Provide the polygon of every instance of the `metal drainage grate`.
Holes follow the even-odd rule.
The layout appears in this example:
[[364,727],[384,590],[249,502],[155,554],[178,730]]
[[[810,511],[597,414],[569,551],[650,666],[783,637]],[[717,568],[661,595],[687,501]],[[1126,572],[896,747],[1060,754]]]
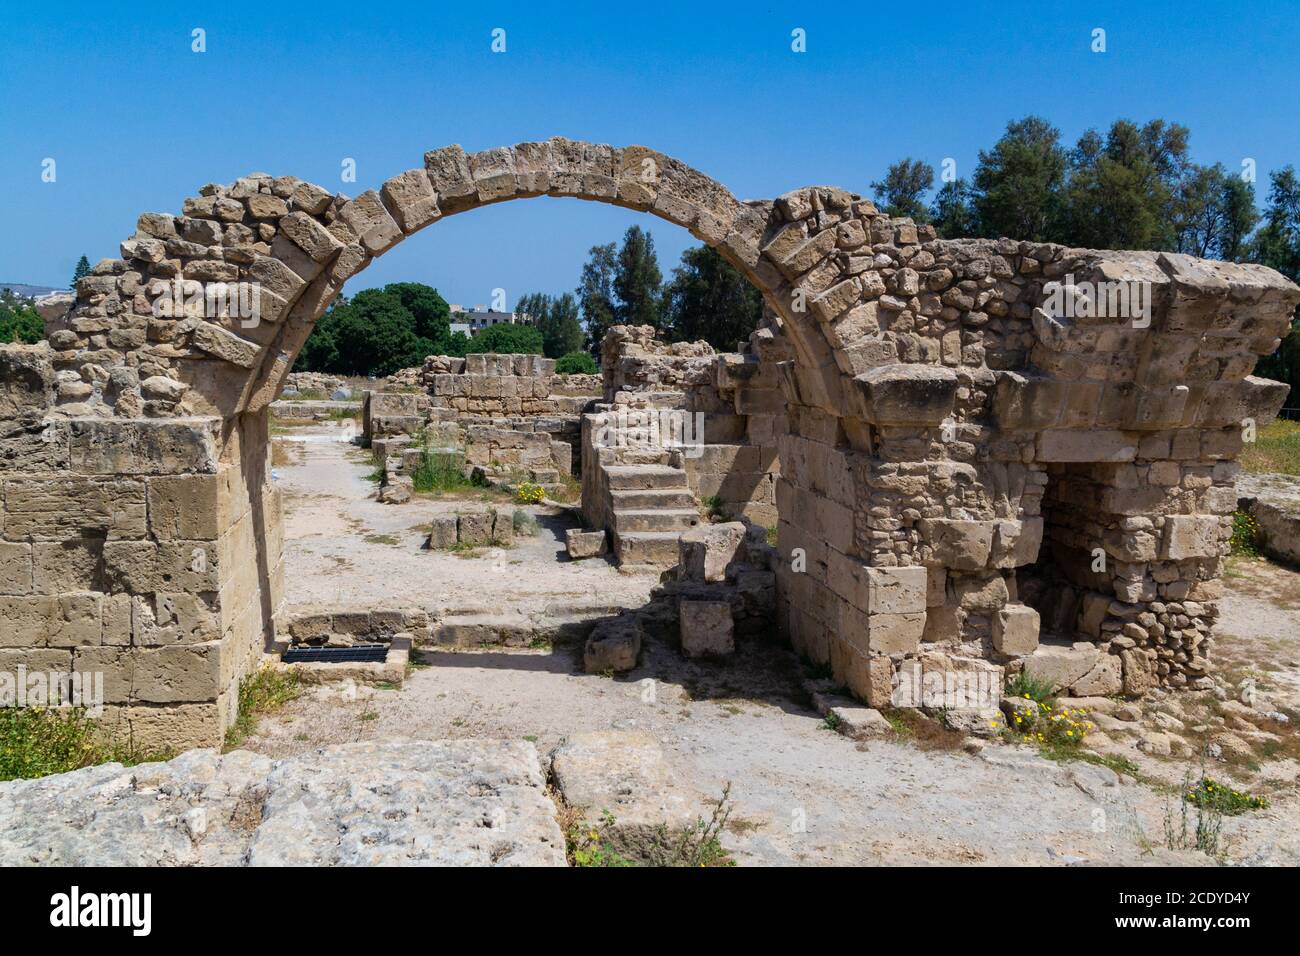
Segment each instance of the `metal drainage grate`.
[[282,658],[284,663],[340,663],[363,662],[386,662],[389,646],[385,644],[366,644],[360,645],[333,647],[294,647],[285,651]]

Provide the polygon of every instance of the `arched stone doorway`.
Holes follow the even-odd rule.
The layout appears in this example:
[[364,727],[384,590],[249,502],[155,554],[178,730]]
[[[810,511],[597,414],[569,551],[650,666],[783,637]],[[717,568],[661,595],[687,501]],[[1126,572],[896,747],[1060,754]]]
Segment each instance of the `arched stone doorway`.
[[[279,500],[267,477],[267,411],[316,321],[350,278],[402,239],[446,216],[510,199],[552,195],[612,203],[666,218],[715,248],[760,289],[787,336],[795,358],[780,365],[792,432],[782,440],[780,622],[796,646],[873,704],[886,703],[923,668],[995,672],[1036,655],[1063,685],[1101,693],[1196,680],[1203,670],[1242,421],[1275,415],[1286,389],[1248,375],[1286,327],[1300,291],[1271,270],[1151,253],[1105,253],[1009,240],[947,241],[842,189],[809,186],[770,200],[740,202],[714,180],[657,151],[555,139],[469,154],[454,146],[427,152],[424,163],[351,200],[295,179],[252,175],[185,200],[181,215],[145,214],[121,251],[80,282],[72,308],[47,316],[48,347],[3,349],[5,444],[0,450],[5,509],[7,647],[16,661],[107,673],[110,705],[137,738],[176,743],[213,742],[232,718],[236,689],[270,634],[282,590]],[[1045,534],[1062,553],[1101,550],[1113,559],[1101,572],[1066,575],[1071,595],[1051,599],[1052,622],[1066,642],[1039,652],[1039,612],[1017,601],[1015,568],[1034,563]],[[1097,315],[1060,307],[1063,283],[1069,297],[1113,284],[1142,291],[1145,312]],[[1040,504],[1051,472],[1086,476],[1090,500],[1064,517],[1058,480],[1054,518],[1045,528]],[[254,311],[185,302],[185,280],[209,289],[235,283]],[[1173,601],[1181,606],[1177,641],[1145,622]],[[169,294],[179,307],[162,316],[154,303]]]

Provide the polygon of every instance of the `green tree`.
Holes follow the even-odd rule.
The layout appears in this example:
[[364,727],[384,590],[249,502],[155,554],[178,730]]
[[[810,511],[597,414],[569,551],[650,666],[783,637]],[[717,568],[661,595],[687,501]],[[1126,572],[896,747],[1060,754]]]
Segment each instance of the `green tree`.
[[586,332],[588,349],[598,356],[606,330],[615,323],[614,278],[617,267],[616,247],[614,243],[592,246],[587,261],[583,266],[576,294]]
[[978,224],[978,235],[991,238],[1006,237],[1035,241],[1060,241],[1061,193],[1066,180],[1067,156],[1060,144],[1060,132],[1040,117],[1031,116],[1008,124],[1005,134],[989,152],[981,151],[972,180],[972,202]]
[[537,328],[528,325],[505,323],[484,327],[470,339],[466,350],[467,354],[490,352],[516,354],[520,353],[535,354],[542,354],[543,350],[542,334]]
[[667,332],[676,341],[706,340],[720,351],[732,351],[753,332],[761,318],[763,305],[760,292],[710,246],[700,246],[683,251],[680,265],[674,269],[673,278],[665,290],[664,297]]
[[572,294],[565,292],[552,301],[547,326],[543,330],[545,353],[548,357],[559,358],[565,355],[581,350],[584,344],[584,334],[579,318],[579,309],[577,301]]
[[468,354],[471,337],[462,331],[457,331],[452,333],[443,354],[451,356],[463,357]]
[[613,289],[616,299],[614,314],[618,324],[631,325],[649,325],[658,328],[660,324],[662,275],[658,263],[651,234],[641,229],[639,225],[633,225],[626,231],[618,256],[613,282]]
[[558,358],[555,370],[557,374],[596,374],[599,370],[593,358],[587,351],[575,351]]
[[890,216],[906,216],[918,223],[929,222],[929,211],[921,198],[933,187],[934,171],[930,164],[908,157],[890,166],[883,180],[871,183],[879,207]]
[[9,289],[0,290],[0,344],[20,343],[34,344],[44,339],[44,321],[33,306],[30,300],[17,295]]
[[965,179],[957,179],[945,183],[937,193],[931,205],[929,213],[930,219],[940,237],[950,239],[975,237],[978,233],[978,224],[974,207],[972,190]]
[[1173,249],[1176,242],[1175,195],[1189,164],[1187,154],[1188,128],[1154,119],[1140,128],[1129,120],[1117,120],[1103,138],[1095,129],[1085,132],[1070,155],[1069,182],[1065,199],[1069,243],[1098,249]]
[[[1262,225],[1250,243],[1249,256],[1252,260],[1275,269],[1294,281],[1300,281],[1300,180],[1293,166],[1289,165],[1271,173],[1271,186]],[[1257,374],[1291,384],[1293,398],[1300,390],[1300,308],[1298,308],[1288,335],[1284,337],[1278,350],[1258,363]]]
[[402,305],[414,318],[413,330],[417,336],[435,342],[444,342],[450,335],[450,306],[436,289],[420,283],[403,282],[390,284],[384,287],[384,293],[397,296]]
[[91,274],[92,268],[88,258],[83,254],[77,262],[75,266],[70,288],[75,288],[77,281],[82,278]]
[[1236,261],[1241,259],[1246,250],[1246,241],[1260,217],[1255,206],[1253,186],[1239,176],[1228,173],[1221,164],[1192,167],[1179,187],[1175,209],[1174,227],[1177,251],[1200,257]]
[[350,300],[339,298],[316,324],[295,365],[298,370],[327,372],[335,374],[385,376],[404,368],[422,365],[427,355],[447,353],[452,344],[449,326],[449,306],[435,290],[420,283],[394,283],[379,289],[364,290]]
[[568,353],[582,348],[584,343],[583,329],[579,320],[579,311],[576,299],[569,292],[556,297],[540,293],[532,293],[521,298],[516,307],[517,311],[530,317],[534,326],[542,332],[545,356],[552,358],[558,358]]
[[349,301],[343,296],[339,296],[318,320],[299,354],[294,367],[294,371],[308,371],[337,373],[340,367],[338,351],[338,329]]

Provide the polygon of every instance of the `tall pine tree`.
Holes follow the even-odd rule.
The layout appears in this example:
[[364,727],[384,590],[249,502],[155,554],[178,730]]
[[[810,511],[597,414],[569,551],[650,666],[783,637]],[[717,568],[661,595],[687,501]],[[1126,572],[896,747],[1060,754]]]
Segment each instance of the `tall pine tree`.
[[635,224],[625,233],[618,257],[613,287],[616,298],[615,317],[619,324],[660,326],[662,273],[657,262],[652,235]]
[[614,279],[617,266],[617,257],[615,243],[592,246],[587,262],[583,266],[576,295],[586,333],[588,349],[598,357],[606,329],[615,324]]
[[978,164],[972,178],[973,205],[978,222],[978,234],[985,237],[1006,237],[1034,241],[1061,240],[1061,194],[1067,171],[1067,156],[1059,141],[1059,131],[1040,117],[1031,116],[1008,124],[1006,132],[989,152],[980,151]]
[[74,273],[69,287],[75,289],[78,280],[91,274],[91,266],[87,257],[83,254],[77,262],[74,269]]

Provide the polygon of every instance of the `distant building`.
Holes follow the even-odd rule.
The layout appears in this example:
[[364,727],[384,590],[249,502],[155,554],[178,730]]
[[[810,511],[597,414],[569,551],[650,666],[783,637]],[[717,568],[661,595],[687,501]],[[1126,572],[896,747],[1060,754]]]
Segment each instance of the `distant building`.
[[33,299],[56,292],[66,292],[70,290],[29,284],[0,282],[0,291],[6,290],[11,291],[14,295],[24,298]]
[[482,305],[476,305],[470,310],[458,304],[450,304],[451,333],[462,332],[468,335],[472,335],[487,327],[500,324],[512,324],[533,325],[533,317],[524,313],[500,312],[489,309]]

